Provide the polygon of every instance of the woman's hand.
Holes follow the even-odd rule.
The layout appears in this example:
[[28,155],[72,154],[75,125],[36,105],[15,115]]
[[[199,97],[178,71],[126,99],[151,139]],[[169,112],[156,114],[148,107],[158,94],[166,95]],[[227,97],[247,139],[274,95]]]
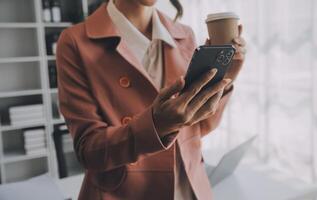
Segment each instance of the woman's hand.
[[[243,65],[245,59],[246,49],[246,42],[242,36],[241,37],[243,30],[243,26],[240,24],[238,27],[239,31],[239,35],[238,37],[233,39],[233,44],[236,49],[236,52],[233,58],[231,66],[228,70],[225,76],[225,78],[228,78],[232,80],[232,82],[225,87],[225,90],[229,90],[232,85],[233,82],[237,77]],[[206,44],[210,45],[211,43],[211,42],[208,38],[206,41]]]
[[[233,80],[235,80],[237,77],[243,65],[245,59],[246,49],[246,42],[242,36],[241,37],[243,30],[243,26],[241,25],[239,25],[239,37],[233,39],[233,45],[235,46],[236,50],[236,52],[233,58],[233,60],[231,66],[228,70],[225,76],[225,78],[229,78]],[[230,84],[224,89],[226,90],[230,89],[230,88],[232,84]]]
[[163,137],[169,134],[178,130],[184,126],[193,124],[203,119],[212,114],[216,111],[218,103],[222,95],[224,88],[232,80],[228,79],[225,79],[211,87],[206,87],[202,90],[203,87],[213,78],[217,71],[214,69],[205,74],[202,78],[196,81],[183,93],[179,94],[183,88],[185,84],[184,78],[182,77],[172,85],[170,87],[162,89],[157,97],[154,101],[153,106],[153,117],[154,123],[160,137]]

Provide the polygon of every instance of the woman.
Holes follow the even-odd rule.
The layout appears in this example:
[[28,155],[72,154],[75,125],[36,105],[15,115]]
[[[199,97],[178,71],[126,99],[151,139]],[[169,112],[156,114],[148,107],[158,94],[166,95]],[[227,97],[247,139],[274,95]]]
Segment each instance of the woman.
[[[212,199],[211,188],[204,167],[200,146],[202,137],[216,128],[232,91],[232,81],[237,75],[243,63],[245,42],[239,37],[233,41],[237,49],[234,64],[224,80],[213,87],[200,92],[201,88],[214,76],[215,71],[208,72],[184,93],[179,95],[184,85],[183,76],[196,46],[193,32],[189,27],[174,21],[155,9],[154,5],[156,0],[113,0],[103,4],[84,22],[63,31],[59,39],[57,56],[60,108],[74,140],[74,146],[78,159],[86,170],[79,198],[83,200],[107,199],[112,200],[127,200]],[[178,10],[178,17],[183,12],[178,0],[170,0]]]

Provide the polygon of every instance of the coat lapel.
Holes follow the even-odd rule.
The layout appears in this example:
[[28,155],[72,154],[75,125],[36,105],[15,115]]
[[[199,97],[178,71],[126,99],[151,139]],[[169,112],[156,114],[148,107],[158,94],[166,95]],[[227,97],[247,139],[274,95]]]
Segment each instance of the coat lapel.
[[146,71],[143,66],[130,50],[127,45],[125,41],[123,40],[121,40],[118,45],[116,49],[119,54],[132,66],[141,73],[146,80],[152,85],[155,90],[157,90],[153,82]]
[[[125,41],[121,39],[121,38],[109,16],[107,9],[107,3],[103,3],[91,16],[89,16],[85,22],[86,32],[90,39],[99,40],[103,39],[110,40],[110,43],[116,43],[115,49],[128,63],[141,73],[146,80],[151,84],[154,90],[158,92],[151,79],[140,62],[136,58],[133,54],[129,49]],[[180,47],[174,48],[163,42],[164,76],[164,81],[163,86],[165,87],[175,82],[176,79],[185,74],[187,64],[179,48]],[[161,21],[176,42],[186,38],[186,34],[180,24],[174,22],[166,16],[159,11],[158,10],[158,14]],[[179,44],[178,42],[175,43]]]
[[141,73],[146,80],[152,85],[155,90],[157,90],[143,66],[129,49],[125,41],[121,39],[121,38],[107,11],[107,3],[103,3],[91,16],[89,16],[85,22],[87,36],[91,39],[98,40],[104,39],[108,42],[110,47],[115,49],[121,56],[124,59],[132,66]]
[[165,43],[163,43],[164,66],[164,87],[170,86],[172,84],[181,76],[184,76],[187,68],[188,63],[187,62],[188,59],[184,57],[184,55],[181,51],[180,44],[181,46],[181,41],[187,38],[187,34],[186,33],[180,24],[175,22],[169,18],[159,11],[158,10],[158,14],[162,23],[174,39],[177,45],[177,48],[174,48]]

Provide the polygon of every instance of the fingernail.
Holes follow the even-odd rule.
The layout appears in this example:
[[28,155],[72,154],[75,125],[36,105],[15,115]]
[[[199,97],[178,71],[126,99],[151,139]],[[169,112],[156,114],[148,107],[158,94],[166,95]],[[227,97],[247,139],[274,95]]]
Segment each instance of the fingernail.
[[214,67],[211,71],[212,74],[217,72],[217,69],[215,68]]
[[226,84],[227,85],[231,83],[233,81],[231,80],[233,79],[228,78],[224,79],[224,80]]

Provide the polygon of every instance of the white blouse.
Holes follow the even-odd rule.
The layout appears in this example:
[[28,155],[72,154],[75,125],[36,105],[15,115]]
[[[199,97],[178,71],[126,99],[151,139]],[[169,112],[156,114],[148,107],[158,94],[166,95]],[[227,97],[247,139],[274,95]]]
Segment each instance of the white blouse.
[[175,42],[167,30],[161,22],[157,13],[153,7],[152,24],[153,24],[152,31],[152,39],[151,41],[138,30],[121,12],[117,9],[112,0],[108,4],[107,9],[110,17],[117,29],[122,38],[126,42],[129,49],[134,55],[143,65],[147,75],[149,75],[150,80],[152,80],[157,89],[162,89],[163,75],[162,40],[168,44],[173,47],[177,47],[176,46]]

